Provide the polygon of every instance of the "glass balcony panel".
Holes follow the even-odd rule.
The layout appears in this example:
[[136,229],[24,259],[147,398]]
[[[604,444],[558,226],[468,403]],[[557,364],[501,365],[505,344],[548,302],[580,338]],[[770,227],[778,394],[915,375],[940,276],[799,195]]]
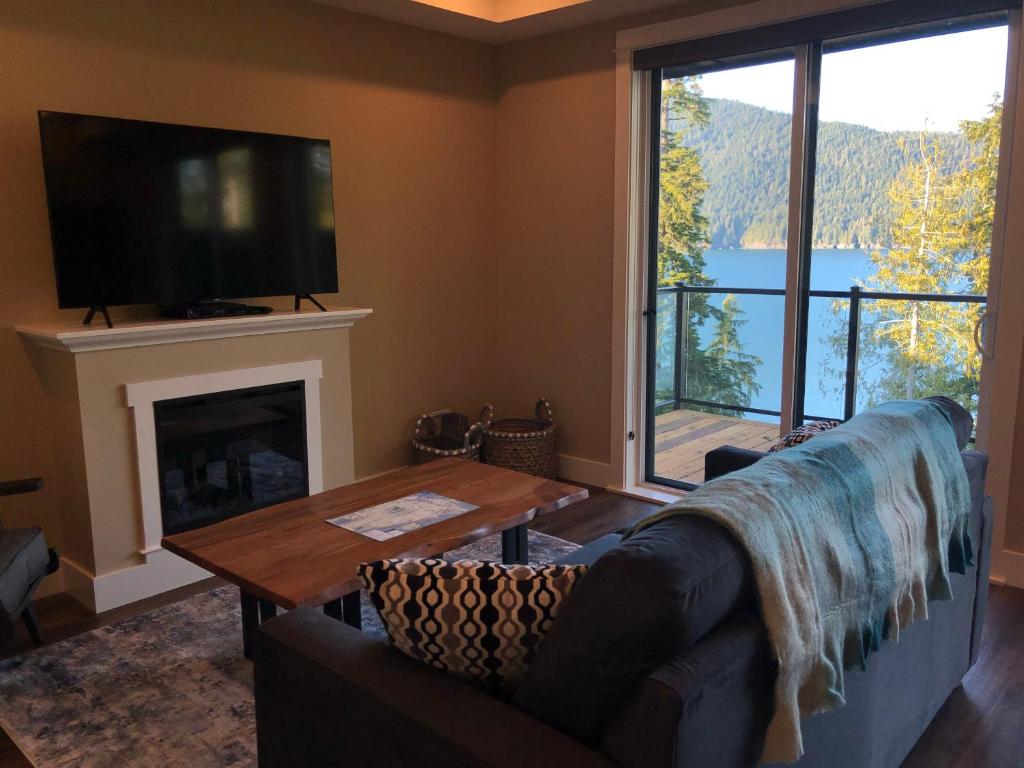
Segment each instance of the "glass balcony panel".
[[813,296],[809,298],[808,311],[807,362],[806,372],[805,405],[805,421],[817,418],[842,419],[843,415],[846,371],[846,347],[848,331],[849,300]]
[[974,344],[974,327],[985,311],[985,302],[878,300],[867,297],[862,302],[859,338],[857,380],[857,411],[895,399],[915,399],[938,395],[952,397],[977,417],[978,397],[982,359]]
[[[666,288],[658,290],[657,301],[657,318],[654,359],[655,407],[660,410],[666,407],[673,408],[679,393],[675,392],[676,372],[675,358],[677,351],[676,302],[677,304],[676,289]],[[660,404],[670,401],[667,406]]]
[[[653,461],[655,475],[673,482],[702,482],[704,456],[708,451],[725,444],[764,451],[778,435],[781,398],[781,339],[783,331],[784,296],[772,295],[714,293],[678,290],[659,292],[659,326],[657,360],[666,362],[654,372],[659,406],[655,418],[655,448]],[[679,357],[675,356],[674,320],[661,325],[661,314],[675,318],[682,314],[686,319]],[[666,295],[672,297],[672,305],[664,304]]]

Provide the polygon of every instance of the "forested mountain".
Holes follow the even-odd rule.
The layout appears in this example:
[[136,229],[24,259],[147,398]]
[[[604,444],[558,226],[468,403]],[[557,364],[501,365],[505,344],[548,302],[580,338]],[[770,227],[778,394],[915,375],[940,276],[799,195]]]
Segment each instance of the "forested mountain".
[[[703,204],[703,214],[708,218],[712,248],[784,246],[787,226],[791,116],[736,101],[707,99],[711,118],[705,128],[685,128],[681,121],[673,120],[670,128],[687,131],[684,142],[698,151],[708,187]],[[814,239],[816,247],[860,247],[883,246],[888,242],[888,187],[904,165],[919,158],[916,133],[890,133],[848,123],[822,122],[819,127],[818,157],[815,199]],[[962,156],[965,148],[960,134],[938,134],[951,160]],[[900,145],[904,139],[910,154]]]

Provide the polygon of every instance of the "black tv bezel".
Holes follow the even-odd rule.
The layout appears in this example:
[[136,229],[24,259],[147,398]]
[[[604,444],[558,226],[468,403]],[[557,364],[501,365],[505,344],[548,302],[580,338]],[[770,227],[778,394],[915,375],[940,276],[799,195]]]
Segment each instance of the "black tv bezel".
[[[99,302],[89,303],[64,303],[61,298],[62,294],[60,272],[57,261],[57,253],[54,244],[54,224],[51,205],[50,184],[43,141],[43,121],[46,116],[68,117],[106,120],[143,125],[153,125],[180,128],[194,128],[228,134],[293,139],[302,141],[326,143],[331,154],[331,167],[332,189],[331,202],[335,241],[335,270],[332,290],[319,289],[316,293],[337,293],[340,288],[340,271],[337,261],[337,211],[333,186],[334,173],[333,146],[330,138],[305,136],[293,134],[217,127],[208,125],[180,123],[46,109],[36,111],[40,142],[40,161],[42,165],[47,212],[47,217],[58,309],[83,309],[118,306],[164,306],[155,301],[149,302],[112,304]],[[227,301],[262,297],[249,294],[214,296],[197,299],[196,303]],[[267,294],[266,297],[281,296],[293,294]]]

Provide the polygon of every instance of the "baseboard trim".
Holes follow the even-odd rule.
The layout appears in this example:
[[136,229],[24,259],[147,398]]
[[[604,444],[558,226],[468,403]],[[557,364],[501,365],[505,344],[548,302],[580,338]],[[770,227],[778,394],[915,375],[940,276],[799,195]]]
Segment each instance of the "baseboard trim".
[[85,568],[66,557],[61,557],[61,566],[60,571],[63,575],[65,591],[74,599],[92,612],[96,613],[93,583],[95,576]]
[[163,549],[158,549],[145,555],[145,563],[104,574],[95,575],[82,566],[66,558],[62,558],[63,579],[65,591],[77,601],[94,613],[100,613],[212,577],[211,573]]
[[635,499],[664,505],[677,501],[684,496],[685,492],[672,489],[662,486],[656,486],[649,484],[639,484],[625,488],[610,486],[606,487],[609,492]]
[[[610,464],[577,457],[566,454],[557,454],[557,476],[562,479],[600,487],[607,487],[611,482],[612,471]],[[415,465],[409,464],[359,477],[355,481],[362,481],[382,477]]]
[[1020,588],[1024,588],[1024,553],[1010,550],[1002,550],[994,554],[990,581],[997,584]]
[[610,464],[559,453],[557,459],[557,468],[558,476],[563,479],[598,487],[605,487],[611,483],[612,469]]

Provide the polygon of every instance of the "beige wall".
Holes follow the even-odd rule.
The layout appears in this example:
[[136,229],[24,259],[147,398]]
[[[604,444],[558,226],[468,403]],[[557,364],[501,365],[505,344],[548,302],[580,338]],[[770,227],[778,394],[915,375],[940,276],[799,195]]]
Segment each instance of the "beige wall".
[[509,44],[498,48],[497,179],[497,231],[493,307],[500,320],[494,346],[501,358],[492,367],[489,390],[500,410],[524,411],[539,394],[552,400],[561,423],[560,452],[605,464],[610,461],[613,251],[615,159],[615,59],[616,31],[737,3],[700,0],[686,5]]
[[499,321],[493,346],[500,356],[491,369],[490,390],[499,413],[526,412],[540,394],[552,400],[561,425],[560,451],[604,463],[609,459],[611,292],[613,230],[614,126],[613,29],[603,26],[502,47],[497,58],[502,91],[498,105],[497,237],[491,302]]
[[[1011,471],[1009,475],[1009,508],[1006,515],[1005,548],[1015,552],[1024,553],[1024,515],[1019,513],[1024,503],[1024,473],[1014,470],[1024,465],[1024,429],[1017,428],[1014,432],[1015,437],[1009,464]],[[1020,390],[1015,414],[1015,424],[1024,426],[1024,386]]]
[[[0,359],[4,384],[0,407],[0,478],[43,475],[48,483],[43,493],[3,501],[0,515],[8,525],[41,524],[51,542],[65,549],[78,549],[83,530],[62,542],[57,516],[60,501],[58,478],[67,473],[65,434],[51,428],[44,384],[27,348],[13,332],[14,324],[79,319],[79,311],[57,311],[36,117],[37,109],[49,109],[324,137],[332,139],[341,294],[324,298],[335,304],[372,307],[376,313],[352,330],[353,388],[357,475],[368,475],[407,463],[411,424],[417,413],[444,405],[476,409],[485,396],[480,351],[488,345],[482,292],[492,258],[494,122],[492,50],[484,45],[302,2],[280,0],[7,0],[0,5],[0,230]],[[282,348],[285,336],[264,337],[267,346]]]

